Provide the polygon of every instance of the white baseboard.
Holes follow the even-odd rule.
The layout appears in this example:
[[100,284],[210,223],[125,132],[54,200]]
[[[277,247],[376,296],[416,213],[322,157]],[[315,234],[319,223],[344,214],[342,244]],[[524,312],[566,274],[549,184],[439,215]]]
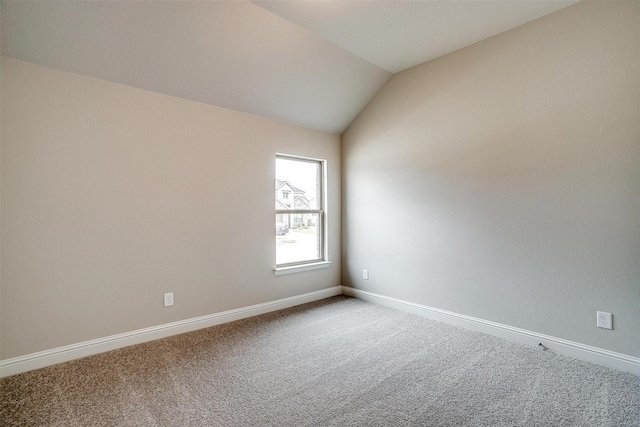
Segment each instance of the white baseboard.
[[0,361],[0,378],[104,352],[196,330],[291,307],[341,294],[342,292],[341,285],[321,290],[291,297],[189,319],[115,335],[43,351]]
[[349,287],[342,286],[342,294],[397,309],[438,321],[474,330],[529,345],[536,346],[540,343],[549,350],[590,362],[595,363],[637,375],[640,375],[640,358],[635,357],[599,348],[506,325],[456,313],[382,295]]
[[184,320],[47,350],[10,359],[0,360],[0,378],[108,351],[238,320],[342,294],[419,315],[430,319],[471,329],[536,347],[541,342],[547,349],[583,360],[640,375],[640,358],[627,355],[493,322],[382,295],[345,286],[337,286],[322,290],[296,296]]

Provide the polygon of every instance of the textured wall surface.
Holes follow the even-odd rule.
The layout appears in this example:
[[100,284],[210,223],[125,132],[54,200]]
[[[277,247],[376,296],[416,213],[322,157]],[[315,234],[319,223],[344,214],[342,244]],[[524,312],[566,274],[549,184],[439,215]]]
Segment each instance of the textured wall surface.
[[[395,75],[343,135],[343,284],[348,286],[640,357],[640,145],[640,2],[583,2],[497,36]],[[613,331],[596,328],[596,310],[614,313]],[[364,268],[369,269],[369,281],[361,279]]]
[[[261,118],[4,58],[2,62],[2,245],[1,358],[5,359],[55,347],[315,291],[340,284],[340,136],[295,127]],[[329,228],[331,268],[275,278],[274,194],[275,152],[328,159]],[[174,292],[175,306],[163,309],[162,293]]]

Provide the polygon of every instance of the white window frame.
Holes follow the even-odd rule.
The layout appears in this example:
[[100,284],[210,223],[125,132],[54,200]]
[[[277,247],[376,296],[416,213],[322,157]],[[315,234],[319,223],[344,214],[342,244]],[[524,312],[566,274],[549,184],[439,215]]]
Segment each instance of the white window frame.
[[313,158],[281,153],[276,153],[275,159],[281,158],[282,159],[314,163],[319,165],[318,171],[319,175],[318,180],[319,184],[317,209],[276,209],[275,215],[284,214],[294,215],[295,214],[318,214],[319,252],[320,258],[291,263],[281,264],[276,264],[274,271],[275,276],[286,274],[325,268],[331,266],[331,261],[328,260],[328,241],[327,200],[327,161],[324,159]]

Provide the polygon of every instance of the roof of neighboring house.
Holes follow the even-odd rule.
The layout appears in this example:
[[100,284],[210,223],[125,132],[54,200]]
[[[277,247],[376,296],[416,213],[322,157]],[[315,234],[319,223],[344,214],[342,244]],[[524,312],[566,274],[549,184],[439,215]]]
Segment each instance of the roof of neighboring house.
[[294,202],[294,207],[296,208],[311,209],[311,206],[308,199],[305,197],[300,196],[296,196]]
[[305,191],[296,187],[292,185],[289,181],[276,179],[275,184],[275,189],[278,189],[284,185],[288,185],[294,192],[299,193],[306,193]]
[[281,200],[276,199],[276,209],[282,210],[286,210],[291,208],[280,201]]

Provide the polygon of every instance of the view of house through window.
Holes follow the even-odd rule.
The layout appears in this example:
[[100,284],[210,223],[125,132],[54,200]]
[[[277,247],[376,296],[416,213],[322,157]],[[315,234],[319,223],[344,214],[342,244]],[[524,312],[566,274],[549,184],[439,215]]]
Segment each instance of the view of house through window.
[[275,223],[276,245],[276,266],[284,266],[316,262],[324,260],[324,234],[323,230],[324,220],[323,193],[322,183],[323,179],[323,161],[310,159],[277,155],[276,161],[275,199],[276,213]]

